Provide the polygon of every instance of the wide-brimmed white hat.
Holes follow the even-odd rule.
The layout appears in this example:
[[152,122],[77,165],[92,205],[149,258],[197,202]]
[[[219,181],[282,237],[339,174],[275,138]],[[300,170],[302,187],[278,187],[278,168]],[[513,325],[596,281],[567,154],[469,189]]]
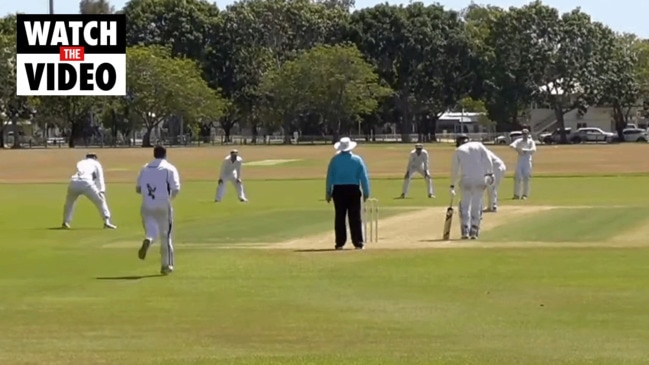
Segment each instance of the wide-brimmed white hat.
[[339,142],[334,143],[334,148],[335,150],[343,152],[350,151],[356,147],[357,146],[357,142],[353,141],[348,137],[347,137],[340,138]]

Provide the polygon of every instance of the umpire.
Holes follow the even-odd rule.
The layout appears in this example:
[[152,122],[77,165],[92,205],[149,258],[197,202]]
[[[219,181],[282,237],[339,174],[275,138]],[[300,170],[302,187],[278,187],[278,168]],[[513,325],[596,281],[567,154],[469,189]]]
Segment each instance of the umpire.
[[337,152],[330,162],[328,168],[326,182],[326,199],[328,204],[333,197],[335,209],[335,250],[341,250],[347,241],[346,217],[348,217],[352,242],[356,249],[364,249],[364,242],[361,211],[361,198],[365,201],[369,198],[370,194],[369,178],[365,164],[361,157],[350,152],[358,145],[348,137],[343,137],[334,146]]

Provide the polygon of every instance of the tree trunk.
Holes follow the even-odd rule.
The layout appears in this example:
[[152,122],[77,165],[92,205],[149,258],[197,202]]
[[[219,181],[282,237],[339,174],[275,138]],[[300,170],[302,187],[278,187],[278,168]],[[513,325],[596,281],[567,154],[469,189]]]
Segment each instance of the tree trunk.
[[78,127],[77,123],[73,122],[71,122],[70,129],[70,134],[68,137],[68,147],[71,148],[75,148],[75,137],[76,139],[78,133],[77,132]]
[[564,113],[563,109],[561,105],[557,103],[554,103],[554,107],[555,115],[557,119],[558,127],[560,131],[560,144],[568,144],[568,140],[566,134],[565,128]]
[[618,140],[621,142],[625,142],[623,131],[626,125],[626,119],[622,108],[618,103],[614,103],[613,108],[613,115],[615,124],[615,128],[618,135]]
[[433,118],[429,123],[430,137],[430,141],[428,142],[437,142],[436,131],[436,129],[438,118],[437,116],[433,116]]
[[19,117],[15,116],[11,118],[12,124],[12,128],[14,135],[14,139],[12,149],[17,149],[21,148],[20,143],[20,136],[18,122],[18,118]]
[[4,137],[4,126],[0,126],[0,149],[4,149],[5,148]]
[[151,143],[151,135],[153,127],[146,127],[146,131],[142,139],[142,147],[146,147],[148,148],[153,147]]

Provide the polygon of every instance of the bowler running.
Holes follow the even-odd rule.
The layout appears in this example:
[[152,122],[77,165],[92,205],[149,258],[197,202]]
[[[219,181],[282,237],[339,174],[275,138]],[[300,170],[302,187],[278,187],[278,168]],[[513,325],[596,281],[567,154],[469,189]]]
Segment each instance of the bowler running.
[[172,201],[180,191],[180,178],[176,167],[166,160],[166,148],[157,145],[154,149],[154,159],[142,168],[137,180],[136,193],[142,195],[141,210],[141,216],[145,231],[145,238],[138,253],[139,259],[144,260],[151,244],[160,238],[161,258],[161,274],[166,275],[174,271],[174,249],[172,240],[173,230],[173,214]]

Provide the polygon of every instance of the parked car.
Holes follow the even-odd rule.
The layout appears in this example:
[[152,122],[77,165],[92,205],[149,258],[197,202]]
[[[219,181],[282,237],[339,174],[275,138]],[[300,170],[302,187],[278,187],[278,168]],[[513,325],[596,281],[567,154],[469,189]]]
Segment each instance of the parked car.
[[507,136],[503,135],[501,135],[495,138],[494,143],[497,144],[509,144],[516,140],[517,139],[522,138],[522,131],[511,131]]
[[627,142],[648,142],[649,140],[648,134],[646,130],[638,128],[627,128],[623,130],[624,141]]
[[618,140],[617,134],[610,132],[606,132],[599,128],[588,127],[578,129],[575,136],[571,137],[571,141],[575,143],[583,143],[592,142],[597,143],[601,142],[606,143],[612,143]]
[[[550,133],[541,133],[538,140],[545,144],[555,144],[560,143],[561,139],[560,130],[562,129],[558,128],[556,130]],[[566,135],[567,141],[571,142],[574,136],[574,133],[570,127],[566,127],[568,128],[564,128]]]

